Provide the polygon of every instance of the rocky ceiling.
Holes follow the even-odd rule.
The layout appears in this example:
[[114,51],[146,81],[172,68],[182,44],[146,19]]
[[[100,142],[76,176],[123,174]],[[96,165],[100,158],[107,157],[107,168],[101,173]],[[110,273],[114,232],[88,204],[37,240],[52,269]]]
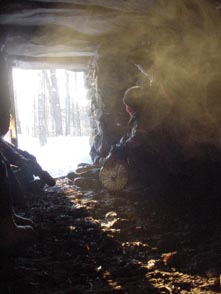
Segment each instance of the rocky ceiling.
[[156,1],[150,0],[140,0],[136,1],[132,0],[68,0],[12,1],[0,1],[1,5],[0,21],[2,42],[4,42],[9,56],[15,61],[22,66],[38,61],[46,63],[56,63],[81,65],[97,52],[102,41],[115,33],[124,32],[133,21],[138,22],[147,17],[149,11]]
[[[40,61],[44,63],[60,63],[68,65],[73,64],[80,66],[86,63],[88,59],[99,51],[101,44],[105,43],[110,48],[117,48],[119,43],[124,39],[124,46],[131,44],[143,39],[143,35],[150,31],[152,26],[161,26],[161,31],[157,30],[148,35],[160,38],[165,27],[169,28],[164,34],[163,39],[169,40],[171,35],[170,26],[177,27],[182,30],[182,26],[187,27],[186,34],[192,33],[192,28],[196,28],[200,22],[197,13],[205,17],[203,26],[208,22],[206,18],[210,13],[207,4],[212,3],[213,11],[218,10],[217,1],[213,0],[204,0],[200,1],[196,0],[188,1],[162,0],[62,0],[0,0],[0,31],[1,43],[4,43],[8,54],[12,60],[17,60],[22,65],[35,61]],[[187,10],[191,11],[186,14]]]

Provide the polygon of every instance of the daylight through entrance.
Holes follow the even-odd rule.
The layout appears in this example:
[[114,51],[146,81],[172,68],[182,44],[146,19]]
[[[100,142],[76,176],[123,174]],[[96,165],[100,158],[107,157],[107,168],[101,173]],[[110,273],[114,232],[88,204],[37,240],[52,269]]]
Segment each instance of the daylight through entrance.
[[36,70],[13,68],[13,80],[16,118],[18,142],[18,147],[25,150],[35,155],[42,168],[47,170],[53,177],[64,176],[70,171],[73,171],[80,162],[90,162],[89,152],[90,148],[89,143],[89,133],[90,129],[88,111],[88,101],[85,96],[87,92],[84,86],[84,73],[71,71],[62,69]]

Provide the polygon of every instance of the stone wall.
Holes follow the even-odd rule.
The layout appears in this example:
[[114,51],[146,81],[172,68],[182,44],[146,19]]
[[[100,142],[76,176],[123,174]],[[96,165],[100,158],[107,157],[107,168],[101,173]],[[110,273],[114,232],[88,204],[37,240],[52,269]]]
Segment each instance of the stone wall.
[[[137,35],[136,28],[129,26],[125,31],[118,34],[114,34],[100,44],[97,56],[92,60],[88,82],[92,104],[93,133],[91,142],[92,146],[91,155],[94,162],[107,155],[111,146],[119,143],[121,138],[127,134],[128,130],[129,115],[126,111],[122,99],[126,90],[134,85],[138,86],[132,96],[139,98],[142,102],[139,108],[139,113],[136,117],[134,125],[130,122],[130,133],[127,138],[131,144],[130,149],[135,162],[140,169],[140,175],[146,175],[150,179],[153,174],[161,181],[171,176],[179,177],[191,181],[197,175],[197,171],[203,171],[204,183],[208,171],[215,166],[215,161],[220,162],[220,108],[219,104],[220,90],[219,82],[220,78],[220,43],[215,37],[218,33],[216,23],[209,19],[206,28],[201,10],[191,8],[189,12],[181,7],[181,17],[178,22],[176,10],[169,20],[161,14],[161,19],[149,19],[147,23],[141,24]],[[195,20],[199,21],[196,31],[192,31],[192,25]],[[211,10],[217,23],[216,10]],[[145,30],[151,23],[153,31]],[[210,32],[210,37],[204,36],[205,32]],[[213,38],[213,44],[209,38]]]
[[91,60],[86,78],[86,85],[88,88],[88,94],[90,101],[90,110],[91,108],[90,116],[92,129],[91,130],[91,156],[93,161],[96,162],[101,158],[105,157],[109,153],[111,146],[116,144],[124,134],[126,131],[128,117],[124,110],[122,99],[124,91],[126,87],[123,82],[120,72],[120,68],[118,63],[118,59],[109,58],[105,56],[97,56]]

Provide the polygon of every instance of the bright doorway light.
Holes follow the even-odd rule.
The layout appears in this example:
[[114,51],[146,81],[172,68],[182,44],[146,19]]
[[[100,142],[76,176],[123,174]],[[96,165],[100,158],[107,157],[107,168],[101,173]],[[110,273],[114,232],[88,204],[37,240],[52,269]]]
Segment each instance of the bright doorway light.
[[69,171],[73,171],[80,162],[92,163],[89,154],[90,149],[89,142],[89,138],[90,126],[88,112],[88,101],[86,97],[87,91],[84,86],[84,73],[69,71],[64,69],[48,70],[36,70],[13,68],[13,79],[15,103],[18,143],[18,147],[29,152],[35,156],[42,168],[48,171],[52,176],[57,177],[66,175]]

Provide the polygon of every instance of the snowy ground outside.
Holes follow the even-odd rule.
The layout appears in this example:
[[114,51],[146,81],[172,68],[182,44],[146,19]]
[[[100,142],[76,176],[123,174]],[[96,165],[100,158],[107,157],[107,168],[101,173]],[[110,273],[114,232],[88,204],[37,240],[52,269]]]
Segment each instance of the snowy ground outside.
[[89,136],[80,136],[76,137],[66,136],[68,137],[63,136],[48,138],[48,143],[44,146],[40,146],[38,138],[33,138],[29,136],[25,135],[18,135],[18,145],[20,149],[25,150],[37,157],[37,160],[44,170],[46,170],[54,177],[66,176],[69,171],[74,171],[78,164],[83,162],[86,163],[91,163],[91,159],[89,155],[90,148],[89,143]]

